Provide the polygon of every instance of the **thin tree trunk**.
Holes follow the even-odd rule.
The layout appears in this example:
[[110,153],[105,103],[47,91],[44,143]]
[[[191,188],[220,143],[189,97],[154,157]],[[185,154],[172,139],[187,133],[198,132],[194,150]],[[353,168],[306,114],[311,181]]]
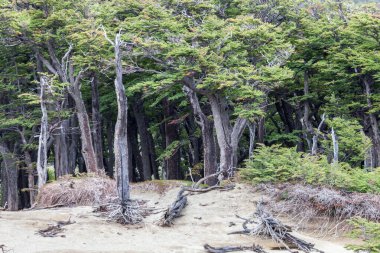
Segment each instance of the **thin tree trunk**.
[[152,160],[153,156],[151,153],[150,140],[150,134],[148,130],[148,124],[144,112],[143,102],[141,99],[141,95],[137,94],[135,99],[132,103],[132,107],[133,113],[135,117],[137,125],[137,129],[139,134],[140,143],[143,168],[143,180],[151,180],[153,174],[155,169],[155,161]]
[[103,159],[103,151],[102,132],[101,119],[100,110],[99,99],[98,84],[98,80],[97,76],[95,72],[92,73],[91,88],[92,108],[93,136],[92,134],[93,140],[94,150],[97,160],[97,164],[99,169],[103,171],[104,170]]
[[[304,130],[304,136],[307,142],[309,150],[313,149],[312,148],[312,142],[310,136],[313,136],[314,134],[313,126],[312,125],[310,121],[310,105],[308,100],[307,98],[304,102],[304,112],[303,117],[301,122],[303,126]],[[304,74],[304,96],[308,96],[309,94],[309,77],[307,71],[305,71]]]
[[123,83],[122,70],[122,57],[120,48],[121,44],[120,33],[116,34],[114,43],[115,61],[116,72],[115,87],[117,98],[118,111],[116,124],[115,129],[114,142],[115,164],[115,169],[117,181],[118,193],[120,199],[122,204],[124,204],[130,199],[129,178],[128,172],[129,170],[129,158],[128,145],[127,122],[128,116],[127,112],[128,108],[127,99]]
[[114,175],[114,145],[114,133],[115,125],[111,122],[113,121],[109,121],[107,125],[107,140],[108,152],[107,163],[108,175],[111,177],[115,176]]
[[218,95],[210,95],[208,96],[210,103],[215,125],[217,139],[220,151],[220,170],[225,171],[233,171],[233,149],[231,143],[231,127],[229,119],[229,113],[227,110],[227,104],[226,99]]
[[40,128],[39,143],[37,155],[37,161],[36,165],[38,176],[38,190],[46,183],[47,179],[47,141],[49,137],[48,134],[48,118],[46,102],[49,86],[49,82],[48,77],[44,76],[40,76],[40,103],[42,115],[41,120]]
[[[377,116],[374,113],[370,112],[368,114],[371,128],[372,132],[372,136],[371,137],[373,144],[373,155],[372,155],[374,162],[373,160],[373,165],[375,168],[380,166],[380,133]],[[369,111],[373,109],[373,105],[371,97],[372,93],[371,88],[373,81],[371,80],[366,76],[363,80],[365,91],[366,98],[367,102],[367,106]]]
[[339,161],[339,156],[338,158],[339,153],[339,149],[338,142],[336,134],[334,130],[334,127],[333,129],[332,127],[331,132],[333,147],[333,163],[338,163]]
[[70,86],[68,90],[75,102],[75,104],[79,126],[81,133],[81,139],[82,155],[86,166],[87,172],[97,173],[100,171],[98,167],[97,160],[94,149],[91,132],[90,123],[89,119],[83,99],[81,93],[79,83],[78,85],[74,85]]
[[8,210],[13,211],[15,211],[19,209],[19,202],[18,179],[18,174],[17,161],[13,153],[11,153],[5,143],[0,143],[0,153],[2,157],[3,163],[2,161],[2,166],[5,170],[6,181],[7,189],[7,198],[6,198]]
[[[187,95],[189,99],[191,105],[193,109],[193,112],[197,119],[196,122],[201,127],[203,148],[204,155],[203,160],[204,158],[204,176],[206,177],[217,172],[217,163],[216,148],[214,139],[213,128],[214,128],[213,123],[203,112],[200,105],[198,98],[195,92],[188,87],[184,85],[184,91]],[[207,180],[206,183],[209,185],[214,185],[217,183],[217,179],[214,177]]]
[[[172,122],[168,121],[175,115],[175,111],[173,106],[168,99],[164,99],[163,103],[164,109],[165,119],[165,130],[166,148],[175,141],[179,141],[179,128],[177,123]],[[170,157],[165,160],[166,166],[166,173],[167,179],[171,180],[176,179],[182,179],[180,168],[180,154],[179,147],[173,151]]]
[[248,123],[249,131],[250,140],[249,149],[249,158],[253,158],[255,142],[256,125],[255,123],[251,122]]

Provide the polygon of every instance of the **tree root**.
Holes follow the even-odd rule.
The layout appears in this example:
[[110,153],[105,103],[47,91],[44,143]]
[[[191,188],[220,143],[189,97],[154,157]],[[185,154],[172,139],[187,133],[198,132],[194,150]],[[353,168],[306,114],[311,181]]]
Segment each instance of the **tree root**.
[[[262,203],[260,201],[257,206],[257,209],[252,218],[246,218],[238,217],[244,220],[243,227],[243,231],[237,231],[229,234],[248,234],[258,236],[264,236],[272,238],[273,240],[282,245],[289,251],[292,252],[291,248],[294,247],[305,252],[323,252],[315,248],[314,249],[314,244],[305,241],[290,234],[291,230],[289,226],[284,225],[277,219],[273,217],[270,213],[265,211]],[[247,227],[250,224],[256,224],[251,228]]]
[[110,203],[98,206],[95,211],[102,212],[106,217],[108,221],[114,221],[121,224],[128,224],[132,225],[140,223],[143,219],[145,217],[149,214],[151,210],[146,209],[142,207],[143,202],[135,200],[129,200],[125,203],[119,203],[118,201],[114,201]]
[[204,247],[209,253],[222,253],[238,251],[252,251],[258,253],[266,253],[268,252],[264,251],[262,247],[258,245],[248,246],[231,246],[221,247],[219,248],[213,247],[207,244],[205,244]]

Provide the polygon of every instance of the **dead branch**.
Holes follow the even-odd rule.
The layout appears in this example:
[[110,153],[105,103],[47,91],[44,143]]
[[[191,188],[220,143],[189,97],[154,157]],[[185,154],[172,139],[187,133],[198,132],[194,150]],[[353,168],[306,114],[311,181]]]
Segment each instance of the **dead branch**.
[[209,253],[222,253],[238,251],[251,251],[259,253],[266,253],[268,252],[264,251],[262,247],[258,245],[248,246],[231,246],[221,247],[219,248],[213,247],[207,244],[205,244],[204,247]]
[[204,188],[199,188],[201,189],[189,187],[185,187],[184,190],[190,192],[198,193],[202,193],[209,192],[209,191],[218,189],[222,191],[226,191],[234,189],[235,185],[233,184],[228,184],[230,185],[223,186],[215,185],[210,187]]
[[44,237],[53,237],[62,236],[62,237],[65,235],[60,235],[64,230],[63,226],[65,226],[76,223],[74,222],[76,221],[71,221],[71,219],[70,217],[68,221],[58,221],[56,225],[49,225],[47,228],[38,230],[37,233],[38,234]]
[[199,188],[200,185],[207,180],[214,177],[218,177],[221,174],[225,172],[225,170],[221,170],[223,171],[220,171],[216,173],[209,175],[201,179],[195,184],[191,187],[194,188]]
[[[305,252],[323,252],[314,248],[314,244],[312,244],[301,239],[296,237],[290,233],[292,229],[288,226],[284,225],[277,219],[272,216],[269,212],[265,211],[262,202],[259,202],[257,206],[257,210],[252,216],[252,218],[246,218],[238,217],[244,220],[243,227],[243,231],[234,232],[231,234],[248,234],[258,236],[263,236],[272,238],[275,241],[285,247],[288,251],[293,252],[290,248],[295,247]],[[255,224],[252,228],[248,228],[248,224]]]
[[187,203],[187,195],[184,195],[184,193],[185,189],[183,187],[179,192],[176,199],[172,204],[165,212],[163,217],[161,220],[161,226],[170,226],[173,224],[173,220],[178,217],[179,217],[181,212],[186,205]]

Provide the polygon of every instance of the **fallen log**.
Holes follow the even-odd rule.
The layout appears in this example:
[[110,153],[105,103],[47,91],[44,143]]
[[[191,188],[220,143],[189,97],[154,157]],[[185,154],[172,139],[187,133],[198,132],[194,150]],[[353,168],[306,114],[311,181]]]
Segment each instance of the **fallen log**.
[[179,217],[181,212],[186,205],[187,203],[187,195],[184,194],[185,190],[183,187],[179,192],[176,199],[172,204],[165,212],[163,217],[161,220],[160,225],[163,226],[170,226],[173,224],[173,220],[178,217]]
[[[243,218],[238,216],[239,218],[244,220],[243,227],[243,231],[236,231],[229,234],[248,234],[258,236],[263,236],[272,238],[275,241],[280,244],[289,251],[292,252],[291,248],[296,248],[305,252],[322,252],[314,247],[314,244],[305,241],[291,234],[291,228],[283,224],[277,219],[273,217],[270,213],[265,211],[262,202],[258,202],[257,209],[252,218]],[[251,228],[247,227],[250,224],[256,224]]]
[[240,251],[252,251],[258,253],[267,253],[261,246],[253,244],[255,245],[251,246],[234,246],[218,247],[220,248],[213,247],[207,244],[205,244],[204,247],[204,249],[208,251],[210,253],[222,253]]

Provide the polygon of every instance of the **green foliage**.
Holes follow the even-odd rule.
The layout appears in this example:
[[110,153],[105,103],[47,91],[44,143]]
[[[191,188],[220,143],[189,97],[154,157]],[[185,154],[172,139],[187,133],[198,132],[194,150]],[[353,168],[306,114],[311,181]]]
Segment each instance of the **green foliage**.
[[48,166],[47,170],[48,176],[47,181],[50,182],[54,181],[56,180],[55,171],[54,167]]
[[309,184],[330,186],[350,191],[380,193],[380,168],[374,171],[369,173],[359,168],[352,168],[346,163],[330,164],[325,156],[313,156],[301,152],[297,152],[295,148],[286,148],[279,145],[271,146],[260,146],[254,154],[254,158],[246,161],[245,166],[240,172],[243,179],[255,184],[260,183],[298,182],[303,182]]
[[363,252],[380,253],[380,223],[372,222],[362,218],[354,218],[350,220],[350,224],[354,227],[350,234],[354,238],[359,238],[364,240],[364,243],[357,245],[348,245],[347,248],[355,251],[356,252]]

